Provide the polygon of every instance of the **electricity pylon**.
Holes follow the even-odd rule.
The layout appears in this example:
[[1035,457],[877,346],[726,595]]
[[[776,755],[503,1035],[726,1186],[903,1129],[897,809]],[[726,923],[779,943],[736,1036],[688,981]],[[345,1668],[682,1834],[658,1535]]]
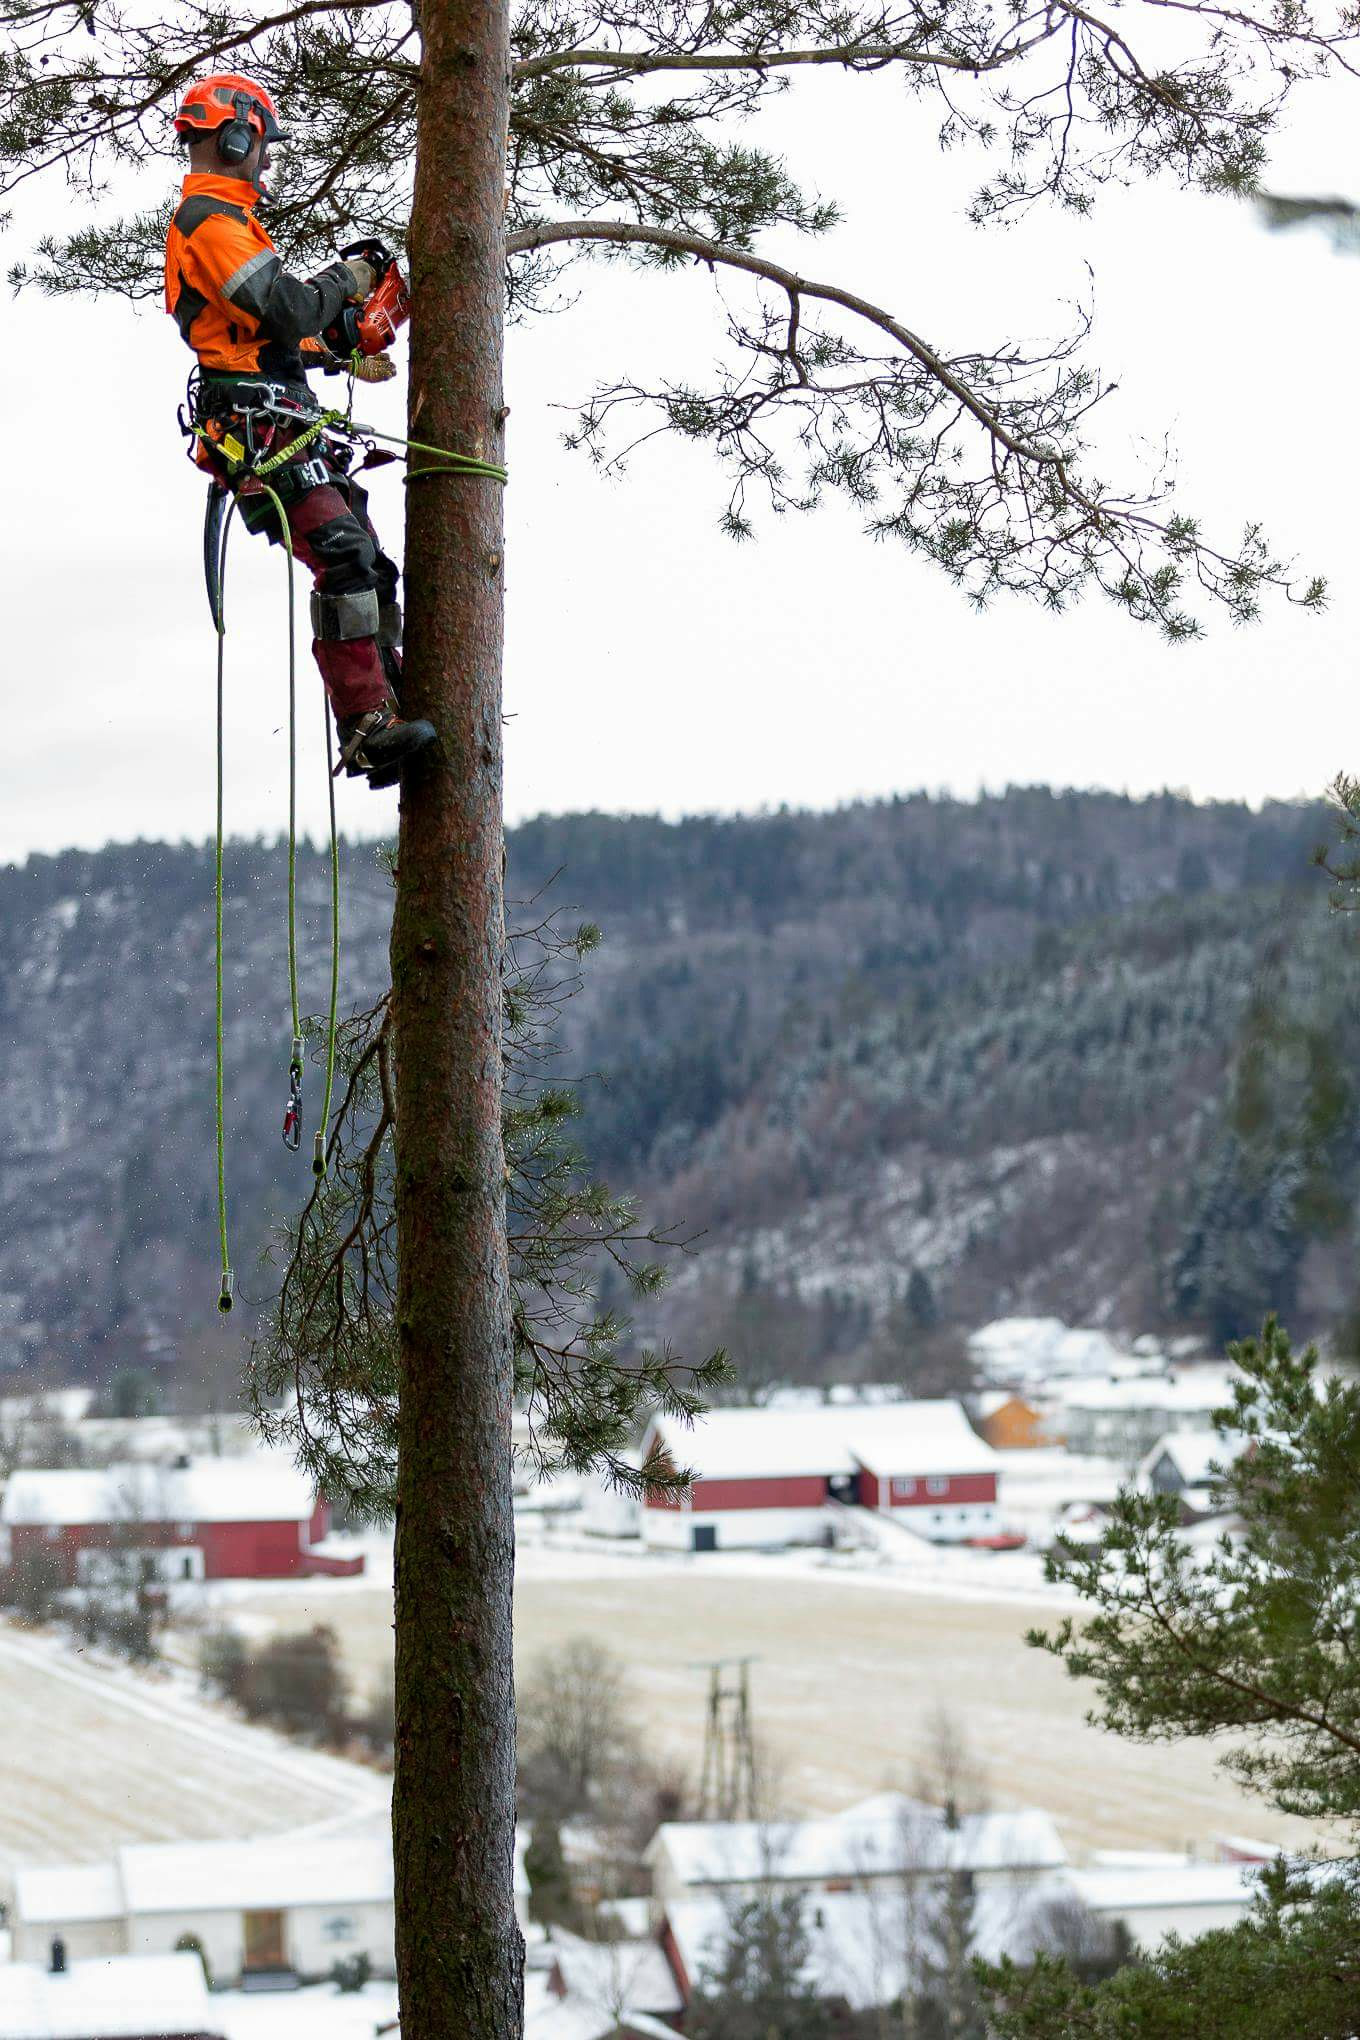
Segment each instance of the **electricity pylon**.
[[709,1683],[699,1812],[702,1819],[729,1821],[755,1818],[755,1757],[751,1721],[749,1667],[756,1659],[745,1657],[706,1661]]

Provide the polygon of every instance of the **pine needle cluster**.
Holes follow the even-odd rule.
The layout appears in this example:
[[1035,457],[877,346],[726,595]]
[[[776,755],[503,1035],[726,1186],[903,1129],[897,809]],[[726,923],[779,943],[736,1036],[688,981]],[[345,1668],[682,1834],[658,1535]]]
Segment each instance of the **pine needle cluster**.
[[[504,977],[504,1128],[516,1394],[524,1424],[521,1460],[532,1475],[594,1471],[628,1494],[680,1494],[689,1473],[661,1455],[640,1462],[633,1448],[652,1411],[690,1419],[728,1375],[722,1350],[691,1366],[667,1348],[635,1344],[628,1318],[598,1304],[601,1272],[610,1267],[639,1300],[655,1295],[665,1281],[664,1257],[691,1244],[678,1229],[646,1225],[633,1203],[595,1178],[571,1137],[578,1096],[555,1072],[560,1008],[579,985],[579,962],[597,946],[600,932],[588,923],[565,935],[552,915],[520,929],[507,943]],[[361,1519],[390,1517],[397,1499],[397,1356],[391,993],[344,1024],[338,1042],[339,1100],[328,1143],[327,1169],[299,1217],[282,1231],[272,1253],[281,1270],[277,1299],[254,1344],[248,1375],[250,1403],[265,1437],[294,1451],[325,1493]]]

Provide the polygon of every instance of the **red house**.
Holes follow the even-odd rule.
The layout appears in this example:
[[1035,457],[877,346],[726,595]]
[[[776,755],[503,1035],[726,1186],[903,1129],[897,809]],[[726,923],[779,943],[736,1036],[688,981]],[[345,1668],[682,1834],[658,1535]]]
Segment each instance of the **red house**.
[[911,1512],[911,1527],[933,1541],[958,1541],[991,1535],[1000,1527],[997,1511],[997,1454],[972,1428],[960,1404],[945,1399],[892,1406],[874,1412],[873,1420],[857,1426],[849,1442],[858,1470],[859,1502],[875,1510]]
[[940,1400],[903,1403],[844,1403],[792,1408],[719,1409],[688,1426],[665,1417],[654,1421],[643,1456],[658,1448],[695,1476],[686,1497],[651,1496],[644,1512],[644,1537],[655,1546],[696,1550],[825,1541],[836,1507],[857,1506],[884,1512],[910,1511],[910,1528],[933,1542],[992,1537],[1000,1527],[997,1506],[997,1454],[972,1430],[960,1403]]
[[355,1576],[364,1570],[363,1555],[326,1550],[330,1511],[286,1453],[259,1453],[164,1465],[134,1464],[98,1470],[19,1470],[10,1476],[0,1508],[0,1572],[15,1569],[40,1556],[53,1584],[71,1586],[97,1581],[133,1553],[165,1583],[230,1578],[264,1579],[322,1575]]

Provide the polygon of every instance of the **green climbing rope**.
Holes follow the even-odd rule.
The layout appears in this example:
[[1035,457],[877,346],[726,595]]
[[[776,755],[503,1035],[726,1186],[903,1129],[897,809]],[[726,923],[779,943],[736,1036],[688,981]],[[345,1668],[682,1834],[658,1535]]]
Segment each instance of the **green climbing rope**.
[[[243,470],[259,482],[275,508],[287,559],[289,662],[288,972],[291,1027],[289,1119],[285,1122],[285,1139],[295,1114],[299,1137],[304,1053],[298,986],[296,876],[297,858],[297,777],[295,560],[290,529],[282,501],[266,479],[329,428],[359,441],[380,441],[433,458],[439,465],[407,469],[406,481],[447,473],[507,482],[507,469],[495,463],[355,424],[349,414],[324,410],[275,454]],[[222,526],[217,563],[215,922],[215,1139],[221,1278],[217,1308],[225,1315],[234,1307],[234,1276],[230,1265],[225,1162],[224,1059],[224,939],[225,579],[228,535],[239,501],[234,494]],[[323,1107],[314,1140],[313,1171],[318,1178],[325,1175],[337,1051],[340,934],[338,837],[332,729],[328,709],[323,703],[328,771],[331,955]],[[214,452],[222,451],[197,424],[193,435]]]
[[430,474],[447,473],[490,479],[503,484],[508,481],[508,470],[503,466],[480,458],[382,432],[372,427],[355,424],[339,414],[331,414],[338,418],[341,430],[362,441],[373,440],[400,447],[407,453],[414,452],[435,457],[440,463],[439,467],[412,469],[408,466],[407,480]]
[[326,1174],[326,1140],[331,1114],[336,1060],[340,930],[339,925],[339,867],[336,810],[336,781],[334,769],[332,726],[328,705],[323,696],[323,718],[326,742],[330,837],[331,915],[331,974],[324,1099],[321,1116],[314,1140],[313,1173],[318,1179]]
[[215,955],[215,1102],[217,1187],[221,1277],[217,1309],[225,1315],[233,1308],[234,1279],[230,1264],[225,1176],[223,973],[224,762],[225,573],[228,534],[236,506],[234,499],[223,522],[217,566],[218,578],[216,724]]
[[[222,1272],[217,1306],[224,1315],[234,1307],[234,1276],[230,1266],[225,1168],[224,1052],[224,763],[225,741],[225,577],[228,533],[238,502],[234,497],[223,524],[217,566],[219,597],[216,708],[215,970],[215,1119],[219,1236]],[[296,563],[285,509],[275,490],[261,482],[277,513],[287,560],[289,785],[287,942],[291,1029],[289,1118],[284,1133],[296,1114],[298,1137],[289,1144],[299,1146],[304,1047],[301,1022],[297,954],[297,732],[296,709]],[[334,781],[328,768],[333,761],[329,711],[323,702],[326,732],[330,857],[331,961],[327,1023],[325,1092],[320,1125],[315,1137],[313,1169],[318,1177],[325,1174],[325,1135],[332,1106],[338,1021],[339,967],[339,855]]]
[[298,984],[296,880],[297,860],[297,715],[296,692],[295,564],[291,534],[281,499],[266,481],[260,485],[275,507],[287,561],[289,814],[288,829],[287,934],[291,1040],[289,1067],[290,1099],[284,1134],[285,1142],[295,1149],[300,1145],[304,1052]]

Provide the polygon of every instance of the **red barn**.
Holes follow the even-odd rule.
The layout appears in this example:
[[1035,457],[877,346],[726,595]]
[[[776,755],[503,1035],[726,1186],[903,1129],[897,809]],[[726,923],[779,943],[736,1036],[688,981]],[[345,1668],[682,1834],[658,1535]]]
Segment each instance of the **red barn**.
[[859,1470],[859,1501],[868,1508],[909,1513],[910,1527],[932,1541],[960,1541],[994,1534],[1000,1527],[997,1505],[997,1454],[973,1429],[959,1403],[945,1399],[885,1407],[857,1426],[849,1442]]
[[16,1569],[39,1558],[52,1584],[71,1586],[95,1581],[134,1554],[164,1582],[360,1574],[364,1568],[364,1556],[325,1550],[330,1511],[286,1453],[257,1453],[162,1466],[139,1464],[96,1470],[18,1470],[10,1477],[0,1509],[0,1570]]
[[687,1425],[665,1417],[655,1420],[644,1449],[662,1448],[676,1466],[692,1469],[694,1482],[684,1500],[651,1497],[644,1512],[644,1537],[651,1544],[696,1550],[825,1541],[830,1531],[833,1505],[856,1505],[883,1512],[910,1511],[909,1526],[930,1541],[958,1541],[995,1534],[1000,1525],[997,1507],[997,1455],[973,1430],[958,1402],[941,1400],[904,1403],[843,1403],[794,1408],[718,1409]]

